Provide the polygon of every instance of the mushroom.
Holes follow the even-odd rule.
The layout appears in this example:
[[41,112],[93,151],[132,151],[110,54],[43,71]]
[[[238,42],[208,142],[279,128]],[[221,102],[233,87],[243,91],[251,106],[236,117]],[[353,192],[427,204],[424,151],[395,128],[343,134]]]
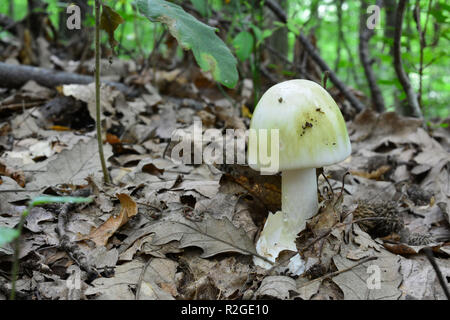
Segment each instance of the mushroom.
[[[267,166],[260,153],[266,150],[278,151],[278,158],[271,155],[272,159],[278,159],[278,169],[270,174],[281,171],[282,180],[281,193],[282,210],[268,216],[256,246],[258,254],[273,262],[283,250],[297,251],[295,241],[298,233],[305,229],[306,221],[317,213],[318,207],[316,168],[340,162],[351,154],[351,146],[344,119],[337,104],[324,88],[312,81],[295,79],[287,81],[274,85],[265,92],[256,107],[251,120],[248,150],[248,161],[251,168],[263,172]],[[278,144],[267,131],[263,138],[263,129],[270,130],[278,129]],[[259,258],[255,257],[254,263],[268,269],[272,265]],[[299,259],[290,259],[300,270]]]

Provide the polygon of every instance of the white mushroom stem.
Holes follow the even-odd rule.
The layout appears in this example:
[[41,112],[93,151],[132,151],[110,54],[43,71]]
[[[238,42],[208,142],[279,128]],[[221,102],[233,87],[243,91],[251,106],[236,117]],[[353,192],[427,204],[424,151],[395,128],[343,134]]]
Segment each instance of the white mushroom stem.
[[316,214],[318,209],[316,170],[315,168],[304,168],[306,169],[288,170],[282,172],[282,211],[284,215],[284,219],[288,222],[289,227],[292,227],[293,232],[298,233],[304,229],[306,220],[310,218]]
[[[307,169],[289,170],[282,171],[282,211],[279,211],[274,214],[269,213],[269,215],[256,246],[258,254],[273,262],[275,262],[280,252],[284,250],[297,251],[295,241],[298,233],[302,231],[306,225],[306,221],[317,213],[318,208],[316,168],[305,168]],[[259,258],[255,257],[254,261],[256,265],[266,268],[273,266]]]

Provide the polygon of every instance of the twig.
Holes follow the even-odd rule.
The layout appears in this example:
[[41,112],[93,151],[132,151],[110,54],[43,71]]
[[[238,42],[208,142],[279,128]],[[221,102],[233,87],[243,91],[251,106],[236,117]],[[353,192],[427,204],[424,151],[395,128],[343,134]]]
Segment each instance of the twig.
[[101,122],[101,116],[100,93],[100,0],[95,0],[95,92],[96,114],[96,125],[98,148],[101,165],[103,173],[104,182],[107,184],[110,184],[110,180],[109,173],[107,169],[103,148],[103,144]]
[[426,246],[423,250],[426,255],[426,256],[433,268],[436,273],[437,277],[446,297],[447,297],[447,300],[450,300],[450,293],[445,280],[444,279],[440,269],[435,260],[432,249]]
[[148,267],[153,259],[151,256],[144,266],[140,274],[138,282],[136,287],[136,291],[135,300],[139,300],[140,298],[141,285],[143,281],[144,276]]
[[[81,269],[85,270],[88,274],[88,279],[100,276],[99,272],[93,267],[89,265],[86,258],[84,254],[75,243],[74,244],[66,234],[65,229],[69,219],[71,211],[70,210],[75,207],[76,204],[70,203],[64,203],[59,210],[58,216],[57,227],[56,231],[59,236],[60,240],[59,247],[66,252],[69,256]],[[72,196],[81,197],[88,197],[91,193],[91,189],[90,188],[86,189],[81,189],[73,192]]]
[[17,111],[25,109],[32,108],[38,106],[43,106],[47,100],[45,99],[38,99],[37,101],[27,102],[18,103],[2,104],[0,102],[0,112],[13,111]]
[[[11,287],[10,300],[15,300],[16,292],[16,284],[18,276],[19,269],[20,249],[20,237],[17,237],[14,242],[14,252],[13,259]],[[27,210],[25,210],[21,215],[21,217],[17,228],[18,234],[22,233],[23,226],[26,220],[27,214],[26,215]]]
[[34,189],[30,190],[24,189],[10,189],[6,190],[0,190],[0,193],[7,192],[38,192],[41,190],[39,189]]
[[318,278],[312,280],[297,287],[297,289],[304,287],[316,282],[320,281],[320,282],[326,279],[334,277],[338,275],[346,272],[364,263],[378,259],[378,257],[374,256],[370,257],[368,257],[360,261],[354,265],[344,269],[330,273]]

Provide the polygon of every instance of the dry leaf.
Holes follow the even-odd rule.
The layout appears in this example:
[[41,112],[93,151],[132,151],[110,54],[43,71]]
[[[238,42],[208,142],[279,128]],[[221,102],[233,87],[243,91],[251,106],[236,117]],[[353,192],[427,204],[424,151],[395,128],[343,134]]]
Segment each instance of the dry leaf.
[[256,254],[255,246],[244,230],[236,228],[227,218],[217,220],[207,215],[202,221],[196,222],[180,217],[171,221],[162,221],[151,224],[144,228],[141,235],[155,233],[152,245],[161,245],[173,241],[180,241],[180,248],[195,246],[203,249],[202,258],[210,257],[220,253],[229,252],[236,252],[247,255]]
[[[94,280],[89,288],[84,293],[89,296],[96,295],[96,299],[103,300],[135,300],[135,294],[132,290],[138,284],[140,275],[145,265],[145,263],[137,259],[130,262],[120,265],[116,267],[114,276],[110,278],[101,277]],[[149,266],[142,280],[140,295],[141,299],[151,299],[153,300],[160,299],[166,300],[174,298],[155,283],[158,279],[154,272],[152,272],[150,266]],[[157,270],[163,273],[165,279],[165,273],[172,275],[171,271],[174,268],[162,268],[158,265]],[[171,261],[168,263],[176,264],[175,262]],[[152,265],[153,261],[149,264]]]
[[275,212],[281,209],[281,176],[277,175],[267,175],[263,176],[258,172],[253,170],[247,166],[237,165],[223,165],[220,169],[225,172],[225,179],[238,184],[250,193],[254,197],[263,203],[270,212]]
[[[72,149],[65,149],[59,154],[55,155],[53,159],[49,161],[46,168],[46,172],[40,172],[35,175],[33,181],[27,185],[31,189],[57,185],[60,184],[65,184],[82,185],[86,183],[86,178],[90,175],[99,175],[101,171],[101,167],[98,155],[98,147],[96,139],[91,139],[87,142],[81,141],[74,145]],[[104,145],[104,154],[106,159],[112,155],[111,148],[109,145]]]
[[[403,282],[400,288],[402,292],[402,298],[407,299],[430,300],[428,299],[439,300],[446,300],[445,295],[439,283],[436,273],[426,257],[424,255],[409,257],[408,259],[402,257],[400,262],[402,266],[400,270],[403,276]],[[448,278],[450,275],[450,264],[448,259],[435,259],[443,275],[444,279]]]
[[264,278],[259,289],[255,292],[256,297],[268,297],[282,299],[284,300],[290,298],[290,293],[297,293],[297,287],[296,283],[294,279],[286,276],[269,276]]
[[118,26],[124,22],[123,18],[115,11],[110,7],[106,5],[102,5],[102,9],[100,23],[100,27],[101,29],[106,31],[108,35],[109,43],[111,47],[112,48],[116,46],[117,42],[114,37],[114,32],[117,28]]
[[368,179],[381,180],[383,175],[391,169],[391,166],[387,165],[383,165],[377,169],[370,172],[366,172],[360,171],[350,170],[350,173],[354,175],[360,176]]
[[98,246],[104,246],[107,244],[108,240],[120,227],[126,223],[129,219],[137,214],[137,205],[131,197],[126,194],[116,194],[120,201],[121,207],[120,213],[116,216],[112,215],[109,219],[96,229],[92,230],[90,234],[86,237],[81,239],[87,239],[91,240]]

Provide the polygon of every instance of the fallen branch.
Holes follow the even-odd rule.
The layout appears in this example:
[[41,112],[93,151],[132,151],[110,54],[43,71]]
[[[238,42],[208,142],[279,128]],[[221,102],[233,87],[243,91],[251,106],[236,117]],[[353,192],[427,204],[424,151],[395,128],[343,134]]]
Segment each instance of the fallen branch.
[[35,107],[40,106],[45,104],[46,100],[40,99],[35,101],[30,102],[16,103],[4,104],[4,105],[0,103],[0,113],[9,112],[20,111],[25,109],[29,109]]
[[[72,242],[65,230],[69,220],[71,214],[71,210],[77,205],[73,203],[65,203],[59,208],[58,217],[57,228],[56,230],[60,240],[59,247],[68,254],[69,257],[82,269],[88,273],[88,280],[94,279],[100,276],[99,272],[94,267],[89,264],[85,255],[80,249],[77,244]],[[78,196],[86,197],[91,194],[91,189],[81,189],[73,192],[73,196]]]
[[[344,96],[357,111],[362,111],[365,107],[350,91],[347,87],[337,76],[330,68],[327,64],[321,57],[314,46],[311,43],[304,34],[300,31],[298,38],[301,43],[307,52],[311,57],[319,66],[323,72],[329,71],[329,78],[340,91]],[[283,9],[275,2],[272,0],[267,0],[263,3],[271,10],[272,10],[279,20],[284,23],[287,23],[287,16]]]
[[[88,84],[94,82],[94,77],[85,75],[53,70],[30,66],[8,64],[0,62],[0,87],[14,88],[18,88],[25,84],[27,81],[32,80],[43,86],[51,88],[65,84]],[[104,81],[103,83],[112,86],[127,95],[133,95],[133,89],[121,83],[116,82]]]

